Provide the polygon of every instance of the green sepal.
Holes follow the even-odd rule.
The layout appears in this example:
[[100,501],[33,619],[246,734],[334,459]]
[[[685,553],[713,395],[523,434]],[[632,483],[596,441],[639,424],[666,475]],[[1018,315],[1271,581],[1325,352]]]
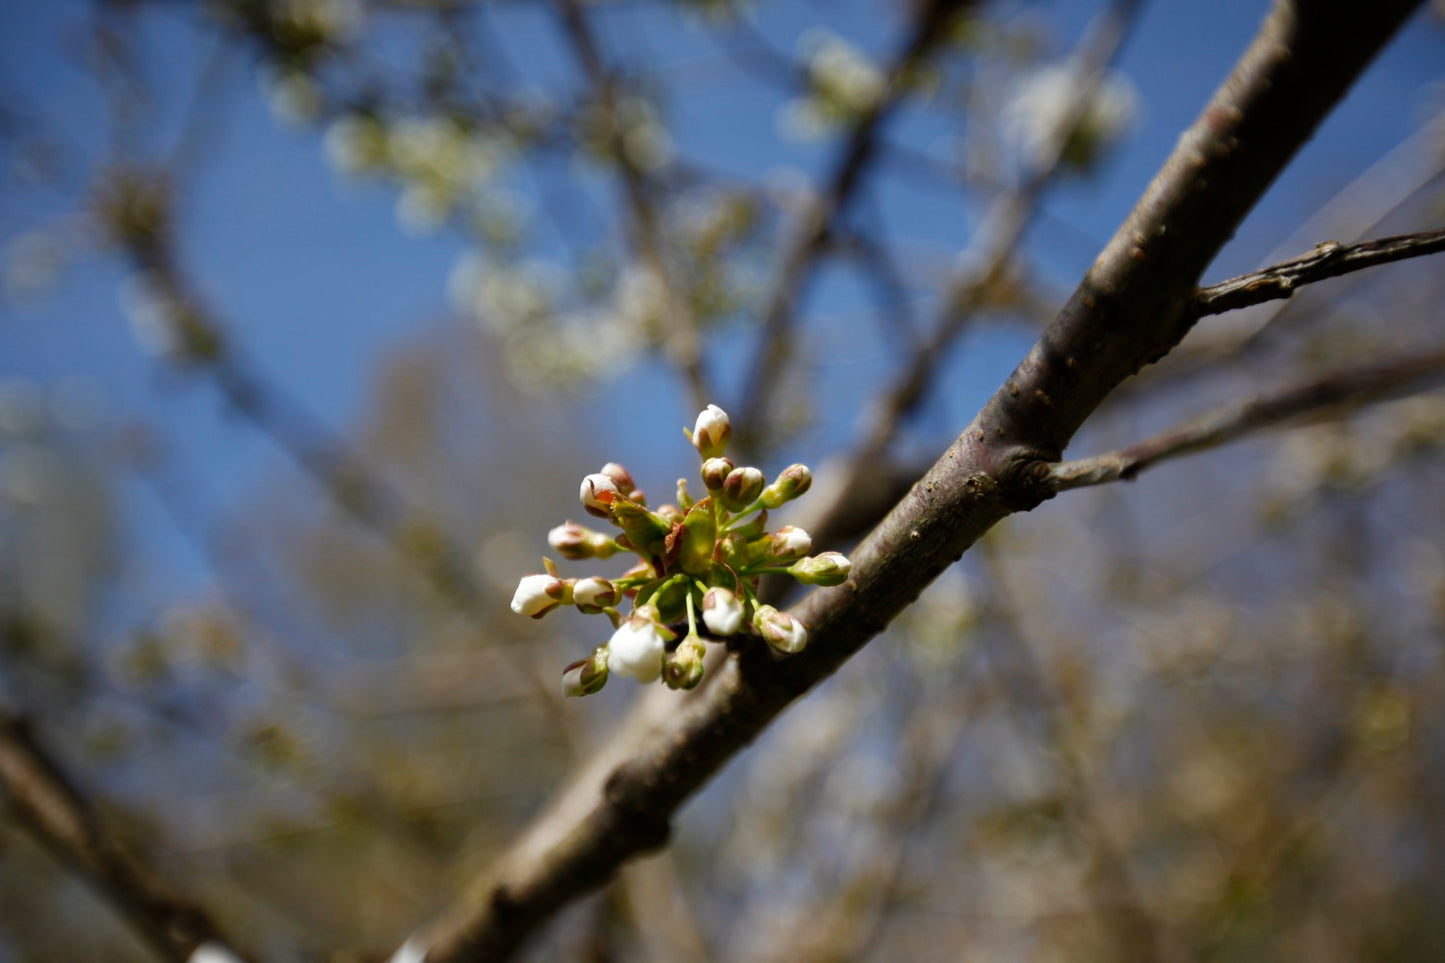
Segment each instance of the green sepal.
[[673,527],[668,522],[658,515],[631,501],[617,499],[611,505],[611,520],[623,531],[630,549],[649,561],[666,555],[666,540]]
[[693,505],[683,522],[677,557],[678,565],[683,572],[705,579],[711,572],[717,531],[711,498],[704,498]]

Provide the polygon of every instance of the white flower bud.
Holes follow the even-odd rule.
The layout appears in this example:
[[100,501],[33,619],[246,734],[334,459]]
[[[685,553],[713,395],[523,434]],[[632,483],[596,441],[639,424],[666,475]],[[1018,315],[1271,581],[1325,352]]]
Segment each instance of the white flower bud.
[[768,605],[759,606],[754,616],[754,627],[774,649],[787,654],[793,654],[800,651],[806,646],[808,638],[806,629],[797,619]]
[[790,525],[785,525],[778,529],[772,536],[770,548],[773,556],[781,560],[796,559],[808,555],[812,548],[811,536],[803,529]]
[[851,561],[839,552],[829,551],[814,557],[800,559],[787,569],[800,583],[827,586],[838,585],[846,581],[851,570]]
[[511,602],[511,610],[518,614],[537,618],[564,602],[567,594],[567,585],[563,580],[547,574],[532,574],[522,578]]
[[570,520],[550,530],[548,534],[548,544],[565,558],[576,560],[595,557],[606,558],[616,553],[617,547],[613,539],[605,534],[593,531]]
[[725,411],[716,405],[709,404],[705,410],[698,415],[692,435],[692,442],[704,459],[721,457],[731,433],[730,420]]
[[715,635],[725,637],[734,635],[742,626],[745,609],[744,603],[730,590],[722,587],[712,587],[704,595],[702,604],[704,625]]
[[635,676],[640,683],[649,683],[658,679],[662,671],[665,644],[665,640],[657,624],[637,615],[625,620],[614,633],[608,643],[608,668],[610,672]]
[[595,613],[606,607],[616,606],[622,597],[622,593],[611,581],[605,578],[593,576],[579,579],[573,587],[573,602],[585,612]]

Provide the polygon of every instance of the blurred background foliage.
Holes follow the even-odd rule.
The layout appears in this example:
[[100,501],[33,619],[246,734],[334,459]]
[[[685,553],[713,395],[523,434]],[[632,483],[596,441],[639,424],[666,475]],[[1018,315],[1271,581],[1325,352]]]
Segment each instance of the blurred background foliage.
[[[820,499],[871,405],[965,286],[968,327],[936,349],[920,404],[892,423],[879,477],[930,461],[1031,342],[1178,132],[1157,123],[1145,148],[1128,141],[1149,119],[1188,120],[1263,12],[1253,3],[1189,90],[1139,64],[1174,11],[1148,9],[1120,69],[1098,73],[1080,100],[1068,57],[1095,4],[996,2],[954,22],[924,58],[890,74],[913,5],[624,0],[583,4],[454,0],[117,0],[71,4],[28,56],[69,62],[94,104],[28,86],[17,64],[0,75],[6,344],[23,346],[52,302],[80,289],[111,292],[80,305],[102,325],[131,324],[134,353],[78,351],[75,374],[16,366],[0,388],[0,699],[43,733],[126,839],[265,959],[378,959],[467,885],[636,701],[630,684],[564,704],[559,672],[599,641],[590,619],[518,620],[505,606],[519,576],[538,569],[547,529],[576,514],[575,480],[614,459],[659,493],[692,467],[679,431],[703,400],[741,409],[769,297],[785,290],[797,347],[774,381],[752,451],[771,470],[801,455],[815,466]],[[800,703],[684,812],[672,847],[568,912],[528,954],[531,959],[761,960],[1426,959],[1445,953],[1445,724],[1445,400],[1434,392],[1159,467],[1134,484],[1066,494],[997,530],[835,678]],[[354,204],[384,204],[436,273],[407,324],[367,337],[373,362],[349,411],[330,401],[346,335],[297,329],[284,308],[222,296],[237,286],[200,240],[207,215],[236,209],[219,169],[277,136],[305,142]],[[1101,410],[1076,450],[1107,451],[1223,402],[1386,352],[1438,344],[1443,274],[1427,259],[1317,285],[1287,302],[1213,320]],[[1313,244],[1438,226],[1445,208],[1439,17],[1414,21],[1370,82],[1407,92],[1395,137],[1363,146],[1354,170],[1302,170],[1222,262],[1240,270]],[[106,906],[9,822],[0,822],[0,959],[148,959]],[[259,263],[282,251],[279,304],[328,254],[288,239],[297,223],[232,224]],[[901,106],[845,200],[829,194],[831,164],[881,104]],[[979,243],[999,200],[1026,198],[1034,231],[995,250]],[[287,458],[238,468],[253,427]],[[801,250],[814,280],[784,277],[785,252]],[[357,305],[319,279],[310,304]],[[145,371],[137,391],[108,381],[115,367]],[[243,119],[258,97],[277,126]],[[1021,189],[1044,177],[1057,203]],[[1357,143],[1349,125],[1321,137]]]

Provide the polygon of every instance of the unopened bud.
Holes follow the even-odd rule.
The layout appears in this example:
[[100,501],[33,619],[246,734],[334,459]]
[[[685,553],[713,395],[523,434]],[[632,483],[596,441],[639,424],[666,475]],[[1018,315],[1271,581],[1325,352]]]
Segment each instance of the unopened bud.
[[788,561],[806,556],[812,549],[811,536],[803,529],[790,525],[784,525],[771,535],[770,554],[780,561]]
[[567,697],[578,697],[592,694],[602,689],[608,679],[608,648],[600,645],[589,658],[575,662],[566,667],[563,676],[563,694]]
[[702,480],[707,490],[715,495],[722,490],[726,479],[733,470],[733,464],[730,459],[722,457],[706,459],[702,464],[700,472]]
[[636,489],[634,481],[627,469],[619,463],[609,462],[603,466],[599,473],[609,478],[621,494],[631,496]]
[[722,505],[730,511],[741,511],[757,500],[764,488],[765,478],[759,469],[748,466],[733,469],[725,478],[721,496]]
[[718,406],[710,404],[705,410],[698,415],[691,437],[692,442],[704,459],[718,457],[722,455],[731,433],[730,421],[726,412]]
[[573,585],[573,602],[583,613],[594,614],[599,613],[605,608],[615,607],[621,601],[623,593],[614,583],[605,578],[593,576],[580,579]]
[[683,640],[673,652],[664,658],[663,678],[668,688],[688,690],[696,687],[703,677],[705,648],[700,639],[695,636],[689,636]]
[[642,683],[654,682],[661,673],[666,641],[665,629],[650,618],[654,613],[647,611],[646,607],[640,607],[637,613],[622,622],[613,634],[607,646],[608,651],[607,664],[610,671],[634,676]]
[[511,610],[518,614],[538,618],[560,605],[571,603],[571,587],[566,581],[549,574],[532,574],[522,578],[511,602]]
[[616,502],[621,500],[622,494],[613,479],[603,473],[596,473],[586,476],[582,481],[580,493],[580,501],[585,510],[594,517],[609,518],[609,509]]
[[826,586],[838,585],[846,580],[851,570],[851,561],[840,553],[831,551],[813,557],[801,559],[788,568],[787,572],[803,584]]
[[704,623],[710,632],[718,636],[726,637],[734,635],[741,627],[745,611],[744,603],[731,590],[721,587],[712,587],[704,594],[702,605]]
[[807,630],[796,618],[769,605],[762,605],[757,608],[753,621],[754,629],[775,649],[786,654],[793,654],[802,650],[807,645]]
[[569,520],[565,523],[554,528],[548,534],[549,545],[566,559],[576,560],[591,558],[608,558],[619,549],[611,537]]
[[774,482],[765,489],[759,497],[764,507],[771,509],[778,508],[783,504],[804,494],[812,484],[811,472],[806,465],[794,464],[785,469]]

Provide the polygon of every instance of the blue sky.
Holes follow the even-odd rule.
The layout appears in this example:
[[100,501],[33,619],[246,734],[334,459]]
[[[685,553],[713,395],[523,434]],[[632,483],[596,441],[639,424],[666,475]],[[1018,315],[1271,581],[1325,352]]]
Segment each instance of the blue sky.
[[[448,305],[445,283],[463,244],[456,236],[408,237],[397,228],[394,191],[384,186],[347,184],[326,167],[317,130],[287,126],[273,117],[247,63],[236,60],[219,92],[200,107],[212,116],[216,133],[184,206],[180,232],[187,267],[247,355],[333,429],[344,435],[360,418],[377,364],[400,346],[461,324]],[[139,351],[118,302],[124,272],[110,255],[92,252],[68,269],[54,288],[36,298],[0,301],[0,381],[43,386],[79,379],[90,387],[109,425],[133,420],[158,427],[176,443],[197,502],[217,518],[293,470],[268,442],[224,413],[209,387],[163,369]],[[1119,64],[1142,95],[1139,122],[1109,167],[1055,192],[1028,245],[1045,274],[1065,293],[1124,214],[1257,27],[1265,3],[1180,1],[1149,4]],[[1445,108],[1445,34],[1439,18],[1421,14],[1390,46],[1222,254],[1211,278],[1246,271],[1287,239],[1293,227],[1412,130],[1429,108]],[[776,136],[776,90],[726,74],[712,44],[626,5],[597,11],[600,34],[615,56],[642,55],[669,65],[669,118],[680,153],[754,179],[785,165],[815,175],[830,156],[830,144],[797,145]],[[10,3],[0,5],[0,103],[51,126],[71,150],[64,190],[6,191],[0,198],[0,245],[74,214],[87,167],[108,153],[102,91],[74,65],[79,25],[89,3]],[[159,81],[158,129],[171,131],[194,97],[199,56],[184,18],[169,12],[148,19],[147,68]],[[894,37],[877,32],[878,3],[759,4],[759,24],[780,50],[826,11],[830,28],[875,54],[890,48]],[[940,437],[961,425],[1022,352],[1023,341],[1012,335],[972,350],[924,428]],[[871,341],[839,338],[846,352],[820,369],[825,406],[810,456],[850,436],[859,373],[883,370],[884,352]],[[879,192],[889,224],[946,247],[965,244],[971,211],[955,199],[901,186]],[[136,547],[170,586],[196,585],[200,574],[142,492],[129,490],[125,505]],[[497,19],[510,61],[542,83],[566,73],[549,22],[526,5]],[[674,382],[646,364],[625,382],[595,388],[600,399],[621,393],[642,399],[669,449],[688,414]],[[1022,14],[1046,24],[1059,52],[1067,49],[1089,18],[1093,4],[1061,2],[1030,5]],[[814,317],[856,315],[857,288],[830,275],[809,305]],[[909,114],[894,129],[898,137],[938,129],[934,119]]]

